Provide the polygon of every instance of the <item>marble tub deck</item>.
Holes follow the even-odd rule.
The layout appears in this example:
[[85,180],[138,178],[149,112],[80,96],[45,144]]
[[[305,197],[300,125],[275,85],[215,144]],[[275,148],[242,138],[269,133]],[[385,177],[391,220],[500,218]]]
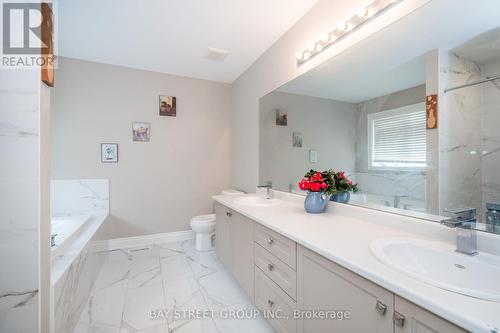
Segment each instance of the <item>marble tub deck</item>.
[[[251,311],[255,309],[253,303],[217,259],[213,251],[200,253],[194,249],[194,239],[180,242],[172,242],[151,246],[145,249],[124,249],[109,251],[105,254],[106,258],[74,333],[92,332],[149,333],[177,332],[181,333],[190,332],[200,333],[205,332],[265,333],[273,331],[264,319],[225,319],[218,316],[219,311],[227,314],[229,310],[244,310]],[[186,319],[174,317],[174,313],[184,313],[183,310],[213,310],[216,316],[206,319]],[[150,310],[162,310],[162,315],[168,312],[167,319],[150,319]]]

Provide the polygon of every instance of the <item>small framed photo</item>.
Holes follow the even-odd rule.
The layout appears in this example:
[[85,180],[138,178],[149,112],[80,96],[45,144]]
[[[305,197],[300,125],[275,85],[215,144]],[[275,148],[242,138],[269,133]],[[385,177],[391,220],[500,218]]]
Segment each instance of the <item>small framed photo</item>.
[[149,142],[150,140],[150,124],[147,122],[134,122],[132,123],[132,127],[133,141],[136,142]]
[[302,133],[298,132],[293,132],[292,135],[292,147],[301,148],[303,144],[303,142]]
[[176,117],[176,97],[170,96],[160,96],[159,99],[159,115],[162,116],[167,116]]
[[101,146],[101,162],[104,163],[117,163],[118,161],[118,144],[116,143],[102,143]]
[[276,125],[279,126],[287,126],[287,121],[288,113],[282,111],[278,109],[276,111]]

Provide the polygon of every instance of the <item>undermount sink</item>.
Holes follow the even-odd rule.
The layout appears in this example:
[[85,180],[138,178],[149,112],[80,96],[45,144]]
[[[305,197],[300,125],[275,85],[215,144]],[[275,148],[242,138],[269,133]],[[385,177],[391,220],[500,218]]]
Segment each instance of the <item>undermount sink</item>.
[[262,207],[273,206],[277,205],[282,201],[279,199],[274,199],[276,198],[269,199],[263,198],[265,197],[253,196],[245,196],[243,197],[239,197],[234,199],[234,203],[240,205],[249,206]]
[[418,280],[443,289],[476,298],[493,301],[500,302],[500,261],[498,257],[483,253],[473,256],[456,253],[453,246],[430,241],[413,239],[380,239],[372,242],[370,248],[373,254],[383,263],[401,272]]

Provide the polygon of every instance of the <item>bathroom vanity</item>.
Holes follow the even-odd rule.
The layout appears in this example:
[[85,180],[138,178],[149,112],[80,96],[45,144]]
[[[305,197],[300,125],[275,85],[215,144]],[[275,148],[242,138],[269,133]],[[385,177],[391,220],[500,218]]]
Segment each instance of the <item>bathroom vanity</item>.
[[[431,332],[449,333],[466,332],[496,332],[500,324],[500,303],[483,300],[466,296],[427,284],[385,265],[377,259],[370,249],[370,244],[379,239],[431,239],[438,244],[443,244],[453,252],[455,232],[439,224],[353,206],[330,203],[325,214],[312,215],[304,212],[302,197],[275,191],[275,203],[267,206],[251,199],[239,200],[229,196],[214,196],[217,221],[216,230],[216,252],[218,257],[261,311],[273,310],[286,315],[267,319],[277,332]],[[309,317],[327,315],[329,320]],[[255,198],[255,194],[239,198]]]

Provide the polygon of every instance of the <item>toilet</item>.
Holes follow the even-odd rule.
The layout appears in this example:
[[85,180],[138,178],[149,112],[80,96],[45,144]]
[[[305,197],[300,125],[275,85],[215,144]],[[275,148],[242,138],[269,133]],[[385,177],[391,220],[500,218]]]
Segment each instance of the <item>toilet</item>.
[[[196,250],[201,252],[204,251],[209,251],[215,249],[215,232],[216,218],[215,214],[207,214],[193,217],[190,222],[191,228],[195,234],[196,244]],[[234,190],[224,190],[220,193],[223,195],[238,195],[243,194],[243,192]]]

